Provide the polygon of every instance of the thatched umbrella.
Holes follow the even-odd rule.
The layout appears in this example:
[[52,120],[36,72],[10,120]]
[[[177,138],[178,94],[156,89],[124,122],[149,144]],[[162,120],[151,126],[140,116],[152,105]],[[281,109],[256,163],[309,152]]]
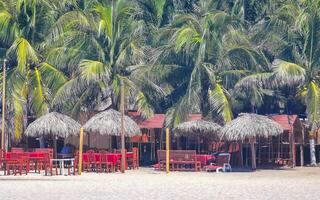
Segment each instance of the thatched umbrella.
[[52,112],[42,116],[34,121],[35,122],[30,123],[25,132],[25,135],[30,136],[55,135],[54,136],[64,137],[64,138],[70,135],[74,135],[78,134],[81,127],[81,125],[69,116],[65,115],[56,112]]
[[[121,113],[112,109],[108,109],[110,110],[104,111],[95,115],[85,123],[83,127],[86,132],[95,132],[104,135],[121,136]],[[140,134],[140,129],[138,125],[129,117],[128,116],[124,116],[124,132],[125,136],[130,137]]]
[[[140,128],[130,117],[126,116],[124,116],[124,112],[123,101],[122,103],[122,113],[119,112],[112,109],[99,113],[95,115],[90,119],[86,122],[83,128],[86,132],[94,132],[103,135],[121,136],[121,172],[125,173],[125,145],[124,136],[131,137],[140,134]],[[123,88],[121,91],[123,92]],[[122,99],[123,100],[123,96]]]
[[242,113],[238,117],[227,124],[225,126],[222,130],[222,138],[232,141],[237,140],[249,140],[251,145],[252,161],[252,168],[256,170],[256,157],[255,152],[254,141],[256,137],[264,137],[275,136],[283,133],[282,127],[276,122],[268,118],[268,117],[256,114]]
[[198,151],[200,151],[200,137],[205,137],[211,140],[214,140],[219,139],[219,135],[222,127],[220,125],[213,122],[202,120],[195,120],[197,121],[192,121],[184,122],[178,125],[174,130],[175,134],[178,136],[196,137],[198,140]]
[[178,125],[174,130],[175,134],[179,136],[203,136],[213,138],[218,138],[218,134],[220,133],[222,127],[220,125],[213,122],[201,120],[196,120],[198,121],[192,121],[184,122]]
[[68,116],[56,112],[52,112],[42,116],[34,121],[35,122],[30,123],[25,132],[26,137],[27,136],[34,136],[32,137],[38,136],[49,135],[54,136],[55,155],[57,155],[56,144],[56,137],[63,137],[65,138],[70,135],[74,135],[78,134],[81,127],[81,125],[77,122]]

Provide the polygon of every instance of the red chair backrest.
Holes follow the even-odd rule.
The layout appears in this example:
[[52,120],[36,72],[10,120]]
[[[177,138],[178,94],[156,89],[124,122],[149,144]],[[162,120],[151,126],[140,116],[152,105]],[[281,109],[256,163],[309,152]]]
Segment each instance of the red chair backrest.
[[108,161],[107,157],[107,153],[101,153],[101,161],[103,162],[107,162]]
[[89,150],[86,152],[88,155],[89,162],[94,162],[95,157],[94,159],[94,153],[96,153],[92,150]]
[[82,158],[83,158],[83,162],[89,162],[89,154],[87,153],[83,153]]
[[10,152],[10,154],[6,154],[10,156],[9,157],[8,159],[13,160],[18,160],[19,158],[18,154],[16,153]]
[[101,153],[95,153],[93,154],[94,158],[94,162],[101,162]]
[[11,159],[11,157],[12,153],[10,152],[5,152],[4,158],[5,157],[7,159]]
[[51,148],[37,148],[36,147],[35,152],[41,152],[48,153],[49,154],[49,158],[52,159],[53,157],[53,149]]
[[49,153],[43,152],[31,152],[30,154],[29,152],[29,157],[32,158],[44,158],[46,153],[47,154],[49,155]]

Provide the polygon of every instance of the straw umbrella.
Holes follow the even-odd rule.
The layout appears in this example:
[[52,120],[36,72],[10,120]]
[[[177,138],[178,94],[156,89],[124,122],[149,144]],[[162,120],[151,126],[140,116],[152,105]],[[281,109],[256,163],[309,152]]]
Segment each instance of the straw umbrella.
[[197,137],[198,141],[198,151],[200,151],[200,137],[205,137],[209,139],[214,140],[219,139],[219,135],[222,128],[220,125],[213,122],[201,120],[196,120],[198,121],[192,121],[184,122],[178,125],[174,130],[175,134],[178,136]]
[[[86,132],[94,132],[103,135],[121,136],[121,113],[112,109],[109,109],[109,110],[101,112],[95,115],[86,122],[83,127]],[[124,132],[125,136],[130,137],[140,134],[140,129],[138,125],[129,117],[128,116],[124,116]]]
[[[87,121],[83,128],[86,132],[95,132],[104,135],[121,136],[121,172],[123,172],[124,174],[125,168],[124,170],[125,162],[125,153],[124,136],[131,137],[140,134],[140,129],[138,125],[129,117],[124,115],[124,110],[122,106],[122,113],[119,112],[112,109],[102,112],[97,114]],[[123,106],[123,101],[122,104]]]
[[227,124],[223,127],[222,131],[222,138],[232,141],[237,140],[248,140],[250,141],[252,161],[252,168],[256,170],[256,159],[254,143],[256,137],[264,137],[275,136],[283,133],[283,129],[279,124],[265,116],[260,115],[256,114],[242,113],[238,117]]
[[77,122],[68,116],[56,112],[52,112],[42,116],[34,121],[35,122],[30,123],[25,132],[26,137],[27,136],[34,136],[32,137],[38,136],[49,135],[54,136],[55,144],[54,142],[55,148],[55,155],[57,155],[56,138],[57,137],[63,137],[65,138],[70,135],[74,135],[78,134],[81,127],[81,125]]

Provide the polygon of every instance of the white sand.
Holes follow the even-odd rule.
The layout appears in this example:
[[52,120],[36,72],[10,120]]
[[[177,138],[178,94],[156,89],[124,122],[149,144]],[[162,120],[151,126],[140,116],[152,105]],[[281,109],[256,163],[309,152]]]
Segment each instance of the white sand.
[[235,199],[251,199],[255,200],[272,199],[276,200],[285,199],[297,199],[320,200],[320,168],[295,168],[297,169],[279,170],[260,170],[256,172],[228,173],[182,172],[175,172],[167,175],[163,172],[155,171],[151,169],[141,169],[134,171],[129,171],[125,174],[116,173],[114,174],[107,174],[85,173],[81,176],[59,176],[47,177],[42,175],[32,174],[20,176],[3,176],[1,171],[0,182],[0,200],[14,199],[33,200],[60,199],[75,200],[86,199],[121,200],[125,199],[132,200],[142,200],[146,199],[155,200],[185,200],[192,199],[196,200]]

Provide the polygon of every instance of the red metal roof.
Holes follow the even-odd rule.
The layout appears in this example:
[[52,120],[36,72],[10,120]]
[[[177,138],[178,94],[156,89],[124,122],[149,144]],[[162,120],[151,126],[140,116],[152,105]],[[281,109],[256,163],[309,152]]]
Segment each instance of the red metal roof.
[[[141,128],[146,128],[150,129],[155,128],[163,128],[165,123],[165,114],[154,114],[153,117],[149,118],[150,119],[145,120],[141,117],[141,113],[137,111],[129,111],[128,114],[139,126]],[[190,114],[188,118],[188,121],[195,121],[203,119],[202,114]]]
[[202,114],[189,114],[188,121],[193,121],[202,120]]
[[164,127],[165,119],[165,114],[154,114],[153,117],[149,118],[150,119],[145,120],[141,118],[141,113],[139,112],[128,112],[128,115],[138,124],[140,128],[146,128],[150,129],[157,128],[162,128]]
[[288,131],[292,131],[292,128],[297,119],[299,119],[297,115],[275,115],[271,116],[271,118],[272,119],[281,125],[284,130]]

